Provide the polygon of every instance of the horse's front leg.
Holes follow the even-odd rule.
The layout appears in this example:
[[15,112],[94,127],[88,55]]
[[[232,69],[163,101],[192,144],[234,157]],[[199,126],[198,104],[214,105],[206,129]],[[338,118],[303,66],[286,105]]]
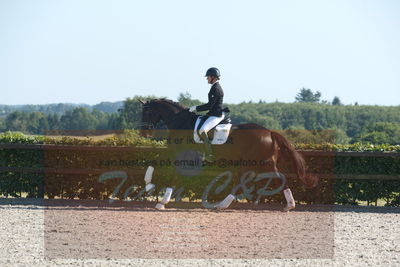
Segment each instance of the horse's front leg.
[[151,183],[152,179],[152,176],[154,171],[154,167],[149,165],[146,171],[144,179],[146,185],[145,187],[147,193],[155,187],[155,185]]
[[[155,187],[155,185],[151,183],[154,170],[154,167],[152,166],[148,166],[148,167],[145,174],[144,180],[146,184],[146,186],[145,187],[147,193]],[[173,189],[167,186],[166,191],[161,202],[156,204],[155,208],[160,210],[164,210],[165,209],[165,205],[169,202],[172,194]]]
[[165,209],[165,205],[170,201],[173,190],[173,188],[169,187],[167,187],[163,197],[160,203],[157,203],[155,207],[156,209],[163,210]]

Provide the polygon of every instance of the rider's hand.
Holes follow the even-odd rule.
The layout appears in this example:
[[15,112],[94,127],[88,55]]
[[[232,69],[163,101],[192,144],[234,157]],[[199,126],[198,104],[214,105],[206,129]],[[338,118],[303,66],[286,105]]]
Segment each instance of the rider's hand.
[[193,106],[189,108],[190,113],[191,112],[195,112],[196,110],[196,106]]

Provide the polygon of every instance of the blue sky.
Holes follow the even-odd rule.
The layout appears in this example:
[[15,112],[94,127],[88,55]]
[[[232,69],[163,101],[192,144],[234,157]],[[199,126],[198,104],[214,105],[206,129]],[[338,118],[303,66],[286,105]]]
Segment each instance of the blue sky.
[[66,102],[95,104],[104,101],[116,101],[137,95],[150,95],[165,96],[175,101],[180,92],[188,92],[195,98],[206,101],[209,88],[203,76],[207,68],[213,66],[220,68],[222,75],[221,84],[225,93],[225,102],[230,103],[261,99],[267,101],[293,102],[297,92],[303,87],[321,91],[322,98],[331,101],[336,95],[346,104],[357,102],[361,104],[400,105],[400,1],[337,0],[293,1],[255,1],[215,0],[191,1],[183,0],[105,1],[71,0],[46,1],[0,0],[0,104],[38,104]]

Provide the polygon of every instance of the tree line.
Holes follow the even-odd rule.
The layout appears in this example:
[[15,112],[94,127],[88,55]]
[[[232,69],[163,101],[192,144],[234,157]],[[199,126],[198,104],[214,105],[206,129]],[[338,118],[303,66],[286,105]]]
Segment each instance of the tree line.
[[[272,102],[268,103],[261,101],[256,103],[250,102],[244,102],[237,104],[226,104],[231,111],[230,116],[234,124],[253,122],[270,129],[282,131],[295,142],[320,142],[343,143],[365,142],[380,144],[384,143],[391,144],[400,144],[400,106],[385,106],[343,105],[337,96],[331,102],[320,100],[321,92],[313,93],[310,89],[302,88],[295,98],[297,102],[291,103]],[[117,105],[103,104],[103,111],[93,107],[89,108],[80,106],[62,112],[26,111],[16,110],[0,118],[0,131],[19,131],[30,134],[45,134],[49,131],[56,130],[107,130],[138,129],[140,125],[142,107],[137,99],[147,99],[160,98],[155,96],[136,96],[127,99]],[[200,105],[201,101],[194,99],[187,93],[181,93],[177,100],[184,106]],[[104,106],[108,108],[105,112]]]
[[0,117],[3,117],[11,113],[16,111],[31,112],[39,112],[47,114],[55,114],[62,115],[66,112],[74,109],[80,107],[84,107],[90,111],[95,109],[101,111],[108,113],[112,113],[116,111],[123,106],[123,101],[119,101],[115,102],[102,102],[96,105],[80,104],[61,103],[55,104],[33,105],[32,104],[22,105],[4,105],[0,104]]

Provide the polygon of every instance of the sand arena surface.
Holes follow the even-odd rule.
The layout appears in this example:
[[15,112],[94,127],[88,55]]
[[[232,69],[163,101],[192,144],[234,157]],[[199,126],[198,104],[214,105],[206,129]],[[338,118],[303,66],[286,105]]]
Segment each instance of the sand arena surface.
[[268,264],[275,266],[366,266],[370,265],[387,266],[400,266],[400,208],[379,208],[310,206],[300,207],[294,211],[287,213],[279,212],[279,206],[236,203],[232,208],[221,212],[207,210],[197,204],[171,203],[169,210],[159,211],[153,209],[154,203],[124,202],[116,202],[110,205],[105,201],[42,201],[0,199],[1,226],[0,235],[2,246],[0,253],[0,265],[5,266],[29,265],[38,266],[63,266],[67,265],[98,266],[159,266],[163,265],[202,266],[264,266]]

